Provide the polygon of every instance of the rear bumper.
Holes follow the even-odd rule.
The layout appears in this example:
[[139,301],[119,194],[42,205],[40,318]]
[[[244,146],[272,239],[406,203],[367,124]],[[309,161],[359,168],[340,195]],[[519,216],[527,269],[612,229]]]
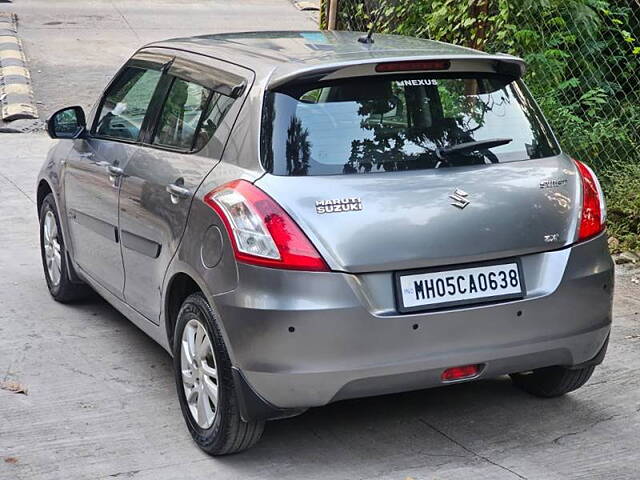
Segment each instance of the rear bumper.
[[561,250],[521,257],[528,295],[523,299],[496,304],[425,313],[399,314],[395,309],[392,274],[388,273],[356,275],[336,273],[289,272],[239,265],[239,288],[214,298],[226,332],[233,364],[260,399],[280,409],[297,409],[323,405],[336,400],[397,392],[441,385],[440,374],[448,367],[467,364],[484,364],[478,379],[554,365],[577,365],[594,359],[605,343],[610,330],[614,272],[605,237],[601,235],[585,243]]

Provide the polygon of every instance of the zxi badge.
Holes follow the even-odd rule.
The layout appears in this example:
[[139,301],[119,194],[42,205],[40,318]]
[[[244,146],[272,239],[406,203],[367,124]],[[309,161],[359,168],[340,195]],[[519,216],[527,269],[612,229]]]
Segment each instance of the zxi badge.
[[456,189],[453,194],[448,197],[453,201],[451,205],[460,209],[463,209],[470,204],[470,201],[467,199],[468,193],[460,189]]
[[544,235],[544,239],[545,243],[554,243],[559,241],[560,239],[560,234],[558,233],[553,233],[555,234],[550,234]]

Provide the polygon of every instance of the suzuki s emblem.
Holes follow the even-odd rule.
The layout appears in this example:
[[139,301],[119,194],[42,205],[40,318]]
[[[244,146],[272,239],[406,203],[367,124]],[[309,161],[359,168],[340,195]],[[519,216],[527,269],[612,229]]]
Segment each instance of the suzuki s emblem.
[[453,201],[451,205],[460,209],[463,209],[470,204],[470,201],[466,198],[469,194],[464,191],[459,189],[456,189],[453,194],[448,197]]

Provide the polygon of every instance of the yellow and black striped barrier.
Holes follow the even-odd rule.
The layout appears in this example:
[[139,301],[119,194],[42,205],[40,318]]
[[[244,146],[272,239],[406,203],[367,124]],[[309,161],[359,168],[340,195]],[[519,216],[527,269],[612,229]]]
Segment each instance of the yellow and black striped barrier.
[[5,122],[20,119],[37,119],[38,115],[34,100],[31,78],[21,42],[17,34],[17,23],[15,15],[0,12],[0,115]]

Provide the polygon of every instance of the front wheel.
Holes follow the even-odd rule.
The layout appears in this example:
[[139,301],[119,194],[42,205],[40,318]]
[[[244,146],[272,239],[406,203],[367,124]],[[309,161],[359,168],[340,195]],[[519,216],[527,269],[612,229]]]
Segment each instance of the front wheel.
[[260,438],[264,429],[264,421],[244,422],[240,416],[235,389],[232,376],[231,363],[213,311],[206,299],[200,292],[189,296],[184,302],[179,312],[174,337],[174,366],[178,396],[185,421],[194,440],[202,450],[211,455],[224,455],[240,452],[253,446]]
[[558,366],[549,367],[535,370],[529,373],[523,373],[511,374],[512,382],[519,388],[535,396],[547,398],[557,397],[575,390],[583,386],[590,378],[596,366],[592,366],[576,369],[571,369],[566,367]]
[[46,282],[50,293],[55,300],[62,303],[74,301],[86,296],[88,290],[86,285],[73,283],[69,277],[69,266],[67,262],[66,250],[59,219],[53,195],[49,193],[43,200],[40,211],[40,238],[41,254]]

